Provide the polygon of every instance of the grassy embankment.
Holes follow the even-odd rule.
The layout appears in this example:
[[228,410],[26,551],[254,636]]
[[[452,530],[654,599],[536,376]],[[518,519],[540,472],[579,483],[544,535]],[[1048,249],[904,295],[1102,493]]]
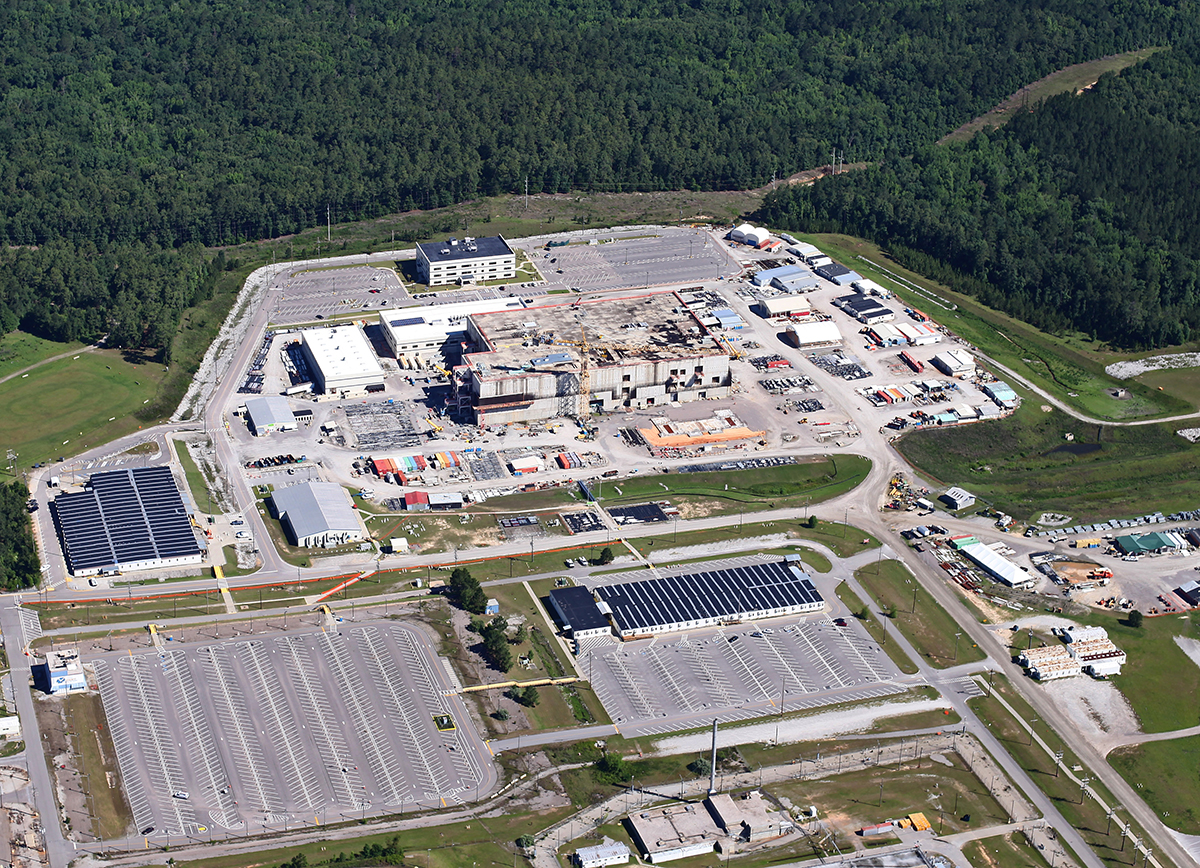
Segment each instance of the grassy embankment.
[[[1020,766],[1026,770],[1068,822],[1074,827],[1102,861],[1111,868],[1126,868],[1139,862],[1129,841],[1123,841],[1115,823],[1110,824],[1107,815],[1093,798],[1084,796],[1080,787],[1060,771],[1056,777],[1054,760],[1038,745],[1034,744],[1024,723],[1017,720],[990,694],[967,700],[970,706]],[[1066,746],[1058,735],[1036,716],[1032,708],[1019,696],[1003,675],[992,679],[993,688],[1015,711],[1021,721],[1030,721],[1034,731],[1052,749],[1063,749],[1063,768],[1072,768],[1079,764],[1078,758]],[[1116,799],[1098,782],[1093,781],[1089,786],[1109,805],[1117,805]],[[1135,825],[1130,832],[1145,841],[1145,832]],[[1117,809],[1122,821],[1129,822],[1129,817],[1123,810]],[[1164,866],[1173,864],[1163,859]],[[1085,770],[1076,775],[1087,775]]]
[[920,654],[933,666],[941,668],[984,659],[985,653],[968,637],[964,637],[953,618],[913,576],[900,561],[886,560],[862,567],[855,572],[855,577],[874,598],[885,618],[898,629]]

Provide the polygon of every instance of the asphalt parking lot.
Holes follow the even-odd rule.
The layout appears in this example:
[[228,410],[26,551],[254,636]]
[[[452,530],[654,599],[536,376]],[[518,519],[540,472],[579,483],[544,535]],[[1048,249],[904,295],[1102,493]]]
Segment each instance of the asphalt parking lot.
[[672,230],[660,229],[658,236],[621,238],[619,234],[587,236],[601,242],[595,244],[573,243],[569,246],[547,250],[542,246],[523,246],[546,280],[543,290],[572,289],[587,292],[710,281],[737,273],[737,269],[709,233],[701,230],[678,229]]
[[411,298],[392,268],[363,265],[355,267],[306,270],[281,273],[273,283],[280,291],[269,298],[276,304],[271,317],[272,324],[283,325],[304,322],[354,312],[374,311],[411,304]]
[[419,806],[435,807],[467,798],[491,777],[486,751],[457,696],[448,693],[447,675],[421,633],[392,621],[375,621],[315,632],[311,627],[270,637],[174,647],[130,655],[106,655],[96,660],[96,672],[121,771],[138,830],[146,836],[250,834],[298,823],[320,823]]

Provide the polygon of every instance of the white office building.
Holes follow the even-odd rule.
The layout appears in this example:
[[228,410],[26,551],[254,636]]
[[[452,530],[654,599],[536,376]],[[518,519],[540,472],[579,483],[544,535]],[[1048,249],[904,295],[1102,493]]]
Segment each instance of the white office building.
[[361,330],[355,324],[325,329],[310,329],[302,332],[301,347],[309,366],[316,390],[328,394],[351,394],[382,390],[384,386],[384,372],[370,344]]
[[430,286],[475,283],[491,280],[508,279],[516,277],[516,255],[502,236],[480,238],[465,237],[461,240],[453,237],[444,242],[425,243],[416,245],[416,262],[418,279]]
[[458,360],[462,343],[471,343],[467,318],[472,315],[492,313],[525,306],[519,298],[500,298],[440,305],[428,305],[384,311],[379,314],[381,330],[389,347],[402,367],[420,367],[429,362],[443,364],[447,359]]

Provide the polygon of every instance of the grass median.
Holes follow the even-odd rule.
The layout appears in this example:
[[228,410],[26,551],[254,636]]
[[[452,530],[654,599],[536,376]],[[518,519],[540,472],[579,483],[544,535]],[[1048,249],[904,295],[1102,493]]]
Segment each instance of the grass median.
[[866,605],[843,580],[835,591],[836,595],[849,610],[854,617],[863,625],[871,636],[884,650],[900,671],[907,674],[915,674],[919,668],[895,642],[888,642],[886,629],[882,623],[870,617]]
[[883,614],[931,665],[941,668],[984,659],[985,653],[960,630],[958,624],[908,570],[900,561],[884,560],[856,570],[855,577],[872,596]]

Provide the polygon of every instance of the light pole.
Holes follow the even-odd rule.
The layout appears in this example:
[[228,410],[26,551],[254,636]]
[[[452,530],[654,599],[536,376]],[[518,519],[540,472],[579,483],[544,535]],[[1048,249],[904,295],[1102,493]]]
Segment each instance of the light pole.
[[[954,661],[957,662],[957,658],[959,645],[959,640],[963,632],[957,632],[955,635],[955,640]],[[915,594],[914,597],[915,600]]]

